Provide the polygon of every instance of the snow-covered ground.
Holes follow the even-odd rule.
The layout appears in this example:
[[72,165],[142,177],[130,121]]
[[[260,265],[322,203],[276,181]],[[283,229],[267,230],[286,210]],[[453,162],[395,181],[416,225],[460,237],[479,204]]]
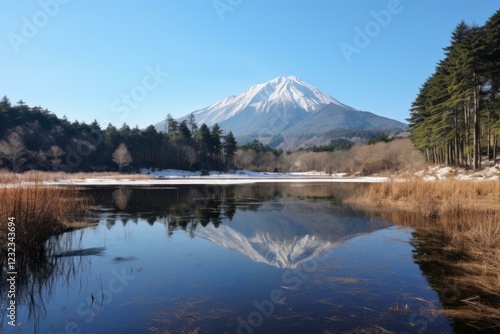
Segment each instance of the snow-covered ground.
[[[370,183],[383,182],[390,180],[404,181],[408,176],[399,176],[395,175],[390,177],[371,176],[367,177],[350,176],[345,173],[340,173],[331,175],[321,172],[312,171],[308,172],[288,173],[255,172],[246,170],[238,170],[226,173],[211,171],[205,176],[201,176],[201,172],[169,169],[163,170],[141,169],[141,174],[153,176],[149,179],[128,179],[98,178],[76,179],[65,179],[44,182],[49,185],[115,186],[181,185],[195,184],[200,185],[221,185],[263,183],[301,183],[305,182],[312,183],[322,183],[329,182],[333,183],[348,182]],[[415,173],[412,175],[428,181],[446,179],[469,180],[500,180],[500,165],[488,167],[476,172],[466,170],[462,168],[443,166],[432,166],[424,170]]]
[[310,182],[384,182],[388,180],[386,177],[349,177],[343,173],[331,175],[319,172],[289,173],[276,173],[254,172],[246,170],[238,170],[226,173],[211,171],[205,176],[201,176],[201,172],[195,172],[169,169],[165,170],[161,170],[141,169],[141,174],[152,175],[152,179],[137,180],[129,179],[87,178],[89,179],[66,179],[53,182],[49,182],[46,184],[57,184],[90,186],[95,185],[167,185],[200,184],[220,185],[231,184],[268,183],[274,182],[287,183]]
[[447,179],[466,180],[500,180],[500,165],[486,167],[479,171],[468,171],[463,168],[444,166],[439,165],[437,166],[432,166],[425,170],[417,172],[414,175],[430,181],[435,180]]
[[[255,172],[247,170],[234,170],[236,171],[227,172],[209,171],[209,176],[214,177],[232,178],[253,177],[281,177],[314,176],[326,176],[330,177],[332,175],[322,172],[312,171],[306,172],[284,173],[262,172]],[[158,170],[159,169],[154,170],[142,168],[139,173],[146,175],[152,175],[156,178],[179,177],[201,177],[201,171],[194,172],[190,171],[172,169]],[[333,174],[332,176],[341,177],[346,176],[347,173]]]

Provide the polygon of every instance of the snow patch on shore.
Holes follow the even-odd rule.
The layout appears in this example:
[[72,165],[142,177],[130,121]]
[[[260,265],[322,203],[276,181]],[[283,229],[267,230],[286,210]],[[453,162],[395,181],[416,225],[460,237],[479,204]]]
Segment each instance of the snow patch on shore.
[[45,183],[52,185],[106,186],[139,186],[162,185],[229,185],[259,183],[302,183],[306,182],[311,183],[317,183],[354,182],[365,183],[384,182],[389,179],[385,177],[349,177],[343,173],[331,175],[322,172],[286,173],[256,172],[245,170],[238,170],[225,173],[215,171],[211,171],[205,176],[201,176],[201,172],[195,172],[182,170],[168,169],[163,170],[159,169],[147,169],[145,168],[140,170],[141,174],[154,176],[152,179],[144,179],[140,180],[128,179],[96,178],[80,179],[66,179]]
[[423,178],[425,180],[429,181],[446,179],[465,180],[500,180],[500,164],[496,164],[498,165],[486,167],[479,171],[469,171],[463,168],[457,167],[443,166],[441,165],[429,167],[428,169],[414,173],[414,176]]

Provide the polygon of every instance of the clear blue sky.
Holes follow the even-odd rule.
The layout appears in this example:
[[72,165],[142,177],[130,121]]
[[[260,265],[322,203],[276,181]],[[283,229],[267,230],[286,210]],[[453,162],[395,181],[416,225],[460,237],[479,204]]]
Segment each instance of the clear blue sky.
[[[21,98],[30,105],[39,105],[69,119],[90,122],[95,118],[105,127],[109,121],[118,126],[124,122],[142,127],[162,120],[167,113],[179,117],[231,95],[239,94],[253,85],[281,76],[295,75],[350,106],[400,120],[407,118],[410,105],[424,80],[433,72],[436,62],[443,57],[442,48],[449,44],[451,31],[461,20],[482,25],[500,6],[500,0],[479,1],[467,0],[400,0],[396,7],[393,0],[354,1],[307,0],[111,0],[107,1],[87,0],[1,0],[0,5],[0,96],[7,95],[14,103]],[[379,12],[390,7],[396,12],[382,24],[376,23],[371,11]],[[370,29],[370,41],[355,41],[356,29]],[[346,58],[340,45],[357,47],[357,52]],[[134,96],[126,101],[124,95]],[[149,73],[157,71],[156,78]]]

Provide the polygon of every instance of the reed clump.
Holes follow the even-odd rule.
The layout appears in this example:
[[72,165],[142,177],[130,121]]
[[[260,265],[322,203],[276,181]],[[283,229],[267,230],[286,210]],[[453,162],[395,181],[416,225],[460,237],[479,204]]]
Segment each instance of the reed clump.
[[500,211],[500,181],[466,181],[449,179],[434,181],[427,181],[420,179],[412,179],[406,181],[398,182],[394,181],[390,182],[371,184],[366,190],[347,199],[348,203],[371,208],[387,208],[402,209],[415,212],[427,218],[437,217],[466,215],[489,211]]
[[[361,192],[347,198],[344,202],[366,210],[373,215],[419,231],[418,235],[425,235],[424,240],[417,240],[418,243],[429,243],[428,238],[439,237],[440,242],[434,246],[436,257],[429,257],[430,251],[425,252],[426,258],[421,260],[438,262],[450,269],[449,277],[465,291],[460,297],[459,307],[454,307],[443,312],[448,315],[459,314],[461,318],[484,319],[500,328],[500,181],[473,181],[453,180],[427,181],[419,179],[414,179],[406,181],[372,184]],[[474,303],[468,302],[474,297]]]
[[86,225],[83,218],[91,201],[84,197],[74,188],[47,187],[37,180],[31,180],[27,185],[17,184],[0,188],[0,248],[5,249],[7,242],[9,217],[15,218],[15,235],[16,251],[28,250],[44,242],[51,236],[59,234],[65,231],[84,226]]
[[[470,254],[491,255],[496,261],[500,261],[500,181],[469,181],[447,180],[438,181],[410,180],[403,182],[392,182],[373,184],[359,193],[346,199],[345,202],[368,210],[372,212],[384,211],[384,216],[394,219],[396,223],[403,224],[416,229],[420,228],[433,229],[446,235],[457,249],[468,250]],[[402,215],[397,212],[408,212],[412,215]],[[395,209],[388,212],[387,209]]]

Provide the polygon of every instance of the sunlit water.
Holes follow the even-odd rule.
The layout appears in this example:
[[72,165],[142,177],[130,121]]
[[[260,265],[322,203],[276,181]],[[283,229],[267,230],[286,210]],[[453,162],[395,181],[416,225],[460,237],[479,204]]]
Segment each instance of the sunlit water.
[[7,316],[2,312],[3,333],[245,333],[389,333],[453,333],[452,324],[446,317],[432,315],[432,310],[441,308],[438,294],[433,290],[413,258],[415,250],[410,243],[412,232],[368,217],[341,205],[339,199],[362,185],[337,184],[303,185],[270,184],[229,187],[195,187],[95,189],[87,190],[103,208],[97,215],[98,225],[64,235],[58,241],[62,246],[47,257],[47,274],[32,275],[18,285],[17,327],[9,326]]

